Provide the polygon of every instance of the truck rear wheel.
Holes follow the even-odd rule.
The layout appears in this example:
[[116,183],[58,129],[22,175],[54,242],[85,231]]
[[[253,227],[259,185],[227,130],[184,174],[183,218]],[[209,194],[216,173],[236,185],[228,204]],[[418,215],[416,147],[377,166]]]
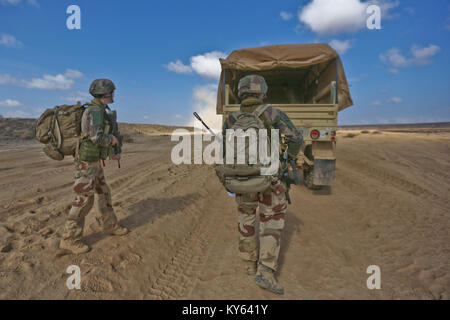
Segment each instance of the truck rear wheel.
[[312,190],[319,190],[323,187],[322,186],[316,185],[313,183],[313,167],[308,167],[308,168],[303,170],[303,175],[304,183],[306,187]]
[[[313,174],[314,168],[313,166],[309,166],[307,165],[303,170],[303,180],[306,187],[312,190],[320,190],[322,186],[315,185],[313,182]],[[308,146],[307,146],[304,153],[306,157],[312,161],[314,161],[314,158],[312,154],[312,146],[310,145]]]

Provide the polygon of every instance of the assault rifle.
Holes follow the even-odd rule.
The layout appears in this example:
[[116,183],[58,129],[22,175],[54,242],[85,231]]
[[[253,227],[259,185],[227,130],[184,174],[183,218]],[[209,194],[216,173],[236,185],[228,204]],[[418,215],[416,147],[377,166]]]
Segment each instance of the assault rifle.
[[[288,152],[288,147],[286,143],[282,143],[282,147],[283,151],[280,158],[281,163],[281,167],[280,174],[282,183],[286,186],[286,198],[289,204],[291,204],[291,199],[289,193],[292,184],[299,185],[299,178],[297,170],[295,160],[293,159],[289,159]],[[292,176],[288,168],[291,167],[292,171]]]
[[195,112],[193,114],[203,125],[210,133],[210,134],[214,136],[222,141],[222,137],[219,136],[214,133],[209,127],[202,119],[198,114],[199,113]]
[[[112,124],[112,134],[118,139],[119,143],[119,145],[114,146],[112,151],[113,155],[121,154],[121,149],[123,142],[123,137],[120,133],[118,128],[117,117],[117,112],[113,109],[110,113],[110,117]],[[120,158],[118,161],[118,166],[119,170],[121,168],[120,163]]]

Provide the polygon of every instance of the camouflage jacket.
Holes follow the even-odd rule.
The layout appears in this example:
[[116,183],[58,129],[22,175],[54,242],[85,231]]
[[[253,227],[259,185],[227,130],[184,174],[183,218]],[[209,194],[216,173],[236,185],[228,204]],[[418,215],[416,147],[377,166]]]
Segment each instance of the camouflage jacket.
[[[303,138],[301,132],[299,132],[285,113],[278,109],[271,106],[269,106],[261,116],[266,123],[274,128],[279,130],[285,137],[288,145],[288,153],[291,158],[296,158],[299,152],[303,142]],[[244,112],[253,112],[257,107],[263,103],[261,100],[250,97],[241,102],[240,110]],[[232,127],[235,121],[233,117],[229,116],[225,121],[223,125],[223,129],[222,133],[225,138],[226,135],[226,130]]]
[[84,112],[82,117],[81,124],[81,128],[83,136],[89,137],[92,142],[96,145],[100,147],[107,147],[111,146],[112,142],[111,125],[106,110],[109,107],[98,99],[93,99],[89,105]]

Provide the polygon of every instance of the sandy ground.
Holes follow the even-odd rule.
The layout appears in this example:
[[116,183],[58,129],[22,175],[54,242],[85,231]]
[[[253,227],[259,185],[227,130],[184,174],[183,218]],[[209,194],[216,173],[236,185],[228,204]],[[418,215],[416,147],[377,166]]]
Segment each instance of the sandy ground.
[[[0,299],[302,299],[449,299],[450,289],[449,242],[450,133],[404,133],[388,132],[364,134],[358,131],[339,132],[336,180],[333,187],[319,191],[312,191],[297,185],[290,191],[293,204],[289,206],[283,235],[278,279],[285,288],[284,296],[277,296],[258,288],[244,272],[243,265],[237,255],[237,214],[234,199],[227,195],[211,167],[205,165],[175,166],[170,161],[171,144],[169,137],[136,135],[133,143],[125,145],[121,169],[113,162],[108,162],[105,173],[113,193],[113,202],[121,223],[133,231],[124,237],[108,237],[99,230],[96,208],[87,218],[84,241],[92,246],[92,251],[84,255],[58,255],[57,246],[67,212],[74,195],[72,189],[74,167],[71,158],[58,163],[45,157],[39,144],[0,146]],[[79,265],[82,275],[82,290],[68,290],[66,285],[68,265]],[[381,269],[381,290],[368,290],[366,267],[377,264]]]

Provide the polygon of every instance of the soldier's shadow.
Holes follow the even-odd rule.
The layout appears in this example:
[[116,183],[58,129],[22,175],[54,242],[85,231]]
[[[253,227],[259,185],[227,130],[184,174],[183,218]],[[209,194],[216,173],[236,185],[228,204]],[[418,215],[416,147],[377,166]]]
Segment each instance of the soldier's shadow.
[[[291,245],[294,234],[300,233],[301,227],[304,223],[299,218],[289,211],[285,214],[285,226],[282,232],[281,238],[281,242],[279,258],[278,265],[278,274],[282,270],[284,263],[286,253],[289,249]],[[298,249],[297,247],[293,249]]]
[[[134,204],[131,208],[132,213],[119,221],[120,225],[127,228],[131,231],[152,221],[153,220],[166,215],[173,214],[184,209],[188,205],[196,201],[199,196],[197,193],[187,194],[187,195],[170,198],[148,198]],[[109,236],[109,234],[101,231],[86,236],[83,240],[87,245],[91,246],[96,243]]]

